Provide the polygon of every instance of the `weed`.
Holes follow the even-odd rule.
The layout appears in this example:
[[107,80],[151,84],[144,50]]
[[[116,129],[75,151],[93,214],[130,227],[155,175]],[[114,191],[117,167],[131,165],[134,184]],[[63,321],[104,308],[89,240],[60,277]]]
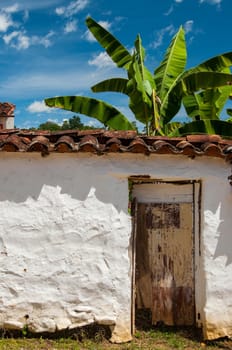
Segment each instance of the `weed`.
[[27,337],[28,333],[28,326],[29,325],[25,324],[22,329],[22,333],[23,337]]

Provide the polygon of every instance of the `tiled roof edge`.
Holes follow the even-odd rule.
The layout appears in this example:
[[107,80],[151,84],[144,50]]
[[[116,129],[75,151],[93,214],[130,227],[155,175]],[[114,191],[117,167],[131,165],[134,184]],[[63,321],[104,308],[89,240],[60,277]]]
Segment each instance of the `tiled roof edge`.
[[0,130],[0,151],[21,152],[39,152],[47,154],[51,152],[65,153],[68,152],[88,152],[96,154],[113,153],[139,153],[147,155],[154,154],[185,155],[193,158],[197,156],[206,156],[224,158],[230,161],[232,160],[232,139],[224,139],[218,135],[188,135],[184,137],[149,136],[137,134],[135,131],[109,131],[101,129],[85,130],[71,130],[54,132],[34,130],[10,129]]

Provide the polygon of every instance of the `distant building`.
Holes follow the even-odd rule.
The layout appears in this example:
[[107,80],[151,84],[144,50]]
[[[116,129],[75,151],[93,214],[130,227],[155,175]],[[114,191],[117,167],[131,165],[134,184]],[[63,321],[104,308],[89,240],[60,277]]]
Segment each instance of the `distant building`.
[[14,115],[15,105],[8,102],[0,102],[0,129],[13,129],[14,127]]

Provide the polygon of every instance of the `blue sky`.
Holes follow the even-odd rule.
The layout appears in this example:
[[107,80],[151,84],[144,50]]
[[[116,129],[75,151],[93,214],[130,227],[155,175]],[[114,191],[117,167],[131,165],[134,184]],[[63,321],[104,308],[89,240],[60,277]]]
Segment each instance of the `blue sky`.
[[[171,39],[181,25],[185,27],[188,52],[188,67],[193,66],[215,55],[232,50],[231,43],[231,24],[232,0],[104,0],[0,0],[0,32],[1,102],[10,102],[16,104],[15,119],[15,126],[22,128],[35,127],[48,120],[60,123],[65,119],[72,117],[74,113],[55,109],[46,108],[43,102],[43,98],[64,95],[78,95],[93,96],[90,90],[91,85],[104,79],[115,76],[123,76],[123,72],[114,66],[96,41],[89,35],[84,19],[89,15],[99,22],[114,34],[128,49],[132,48],[136,35],[140,33],[147,56],[146,64],[152,71],[158,66]],[[114,105],[131,118],[132,116],[127,107],[127,99],[120,94],[94,94],[94,97],[102,99]],[[94,125],[94,119],[83,117],[83,122]],[[181,109],[180,116],[185,114]]]

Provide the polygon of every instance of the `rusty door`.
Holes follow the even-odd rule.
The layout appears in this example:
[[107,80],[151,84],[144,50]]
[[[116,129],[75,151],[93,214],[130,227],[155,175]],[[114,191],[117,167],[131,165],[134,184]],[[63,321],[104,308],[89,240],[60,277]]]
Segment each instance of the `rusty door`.
[[138,203],[137,214],[136,257],[136,308],[147,308],[151,310],[152,316],[152,323],[156,324],[161,322],[167,325],[193,325],[195,320],[194,287],[193,228],[193,204],[190,202],[184,202],[178,203]]

